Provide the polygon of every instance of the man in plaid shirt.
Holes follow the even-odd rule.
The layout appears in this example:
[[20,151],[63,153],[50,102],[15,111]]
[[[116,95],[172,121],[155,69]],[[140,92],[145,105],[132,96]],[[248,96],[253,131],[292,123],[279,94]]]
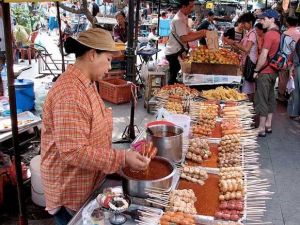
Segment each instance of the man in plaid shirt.
[[110,69],[113,53],[117,50],[109,32],[96,28],[81,33],[77,39],[68,38],[65,44],[66,53],[75,53],[76,61],[74,65],[70,65],[65,73],[61,75],[49,93],[45,102],[43,110],[42,140],[41,147],[41,171],[46,200],[46,210],[53,215],[57,225],[67,224],[74,212],[78,211],[105,175],[119,171],[123,166],[128,166],[135,170],[144,170],[147,166],[147,159],[134,151],[118,150],[111,149],[112,135],[112,111],[105,106],[97,91],[94,81],[102,79],[105,73]]

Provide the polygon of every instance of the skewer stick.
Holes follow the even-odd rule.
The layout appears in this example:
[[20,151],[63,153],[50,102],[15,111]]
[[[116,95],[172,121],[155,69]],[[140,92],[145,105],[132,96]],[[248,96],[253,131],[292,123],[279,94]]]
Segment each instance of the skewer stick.
[[168,204],[166,204],[158,202],[152,200],[146,199],[147,202],[150,203],[164,207],[168,207]]

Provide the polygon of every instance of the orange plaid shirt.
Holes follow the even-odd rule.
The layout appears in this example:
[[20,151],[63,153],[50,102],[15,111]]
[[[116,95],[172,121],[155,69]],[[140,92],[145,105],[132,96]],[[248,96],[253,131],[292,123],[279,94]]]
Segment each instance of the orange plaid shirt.
[[99,182],[104,178],[105,174],[114,173],[123,167],[125,163],[125,150],[120,150],[116,151],[111,148],[112,136],[112,110],[106,108],[97,91],[95,84],[90,81],[79,69],[72,65],[70,65],[65,73],[63,73],[49,92],[43,108],[43,116],[41,146],[41,174],[44,187],[46,202],[46,210],[54,210],[59,207],[62,206],[77,212],[87,199]]

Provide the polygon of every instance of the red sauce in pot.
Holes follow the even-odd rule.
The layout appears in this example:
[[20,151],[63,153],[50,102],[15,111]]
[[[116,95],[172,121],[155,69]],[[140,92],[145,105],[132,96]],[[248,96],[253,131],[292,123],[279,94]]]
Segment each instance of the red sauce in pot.
[[158,158],[153,158],[155,159],[152,159],[147,170],[145,171],[134,171],[128,167],[124,168],[123,171],[125,175],[131,178],[138,180],[154,180],[166,177],[167,176],[172,173],[173,169],[171,165],[167,162]]

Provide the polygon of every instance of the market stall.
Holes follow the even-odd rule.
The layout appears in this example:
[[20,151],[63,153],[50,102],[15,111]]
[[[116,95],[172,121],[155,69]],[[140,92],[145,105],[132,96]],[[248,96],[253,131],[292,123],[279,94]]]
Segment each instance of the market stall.
[[[91,220],[93,224],[204,224],[224,225],[257,224],[267,224],[262,221],[266,206],[266,201],[273,194],[267,190],[269,186],[266,180],[261,177],[258,160],[259,154],[257,150],[258,146],[256,139],[257,135],[252,126],[254,112],[252,103],[248,101],[246,96],[232,89],[222,87],[200,93],[183,85],[177,84],[163,87],[155,95],[161,99],[161,106],[168,110],[163,114],[164,120],[151,122],[132,144],[132,149],[149,158],[149,165],[147,171],[139,172],[125,168],[119,173],[120,177],[112,183],[109,179],[93,194],[86,204],[74,217],[70,224],[81,224]],[[108,183],[110,188],[104,188]]]
[[181,62],[181,66],[183,74],[183,83],[190,86],[197,85],[206,85],[239,84],[241,81],[241,73],[239,65],[240,63],[238,54],[225,48],[218,48],[212,49],[202,46],[200,46],[192,50],[188,58]]

